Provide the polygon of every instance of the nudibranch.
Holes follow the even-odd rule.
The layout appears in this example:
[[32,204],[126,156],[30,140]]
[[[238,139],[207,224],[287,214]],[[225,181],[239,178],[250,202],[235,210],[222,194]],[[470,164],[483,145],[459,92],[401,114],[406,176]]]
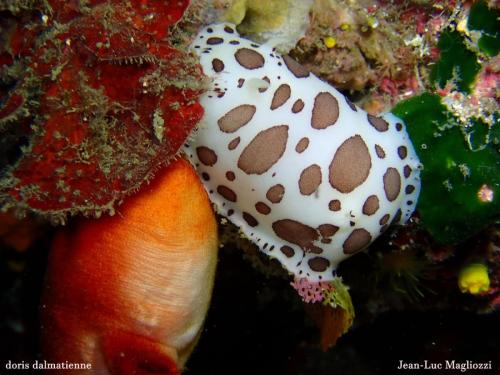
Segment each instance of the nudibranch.
[[257,44],[240,36],[232,24],[216,24],[204,28],[193,41],[191,48],[199,57],[204,73],[212,79],[211,88],[200,98],[205,113],[186,151],[202,179],[219,213],[227,217],[267,254],[279,260],[286,269],[297,277],[314,281],[334,279],[337,264],[347,257],[364,249],[391,224],[406,222],[414,210],[420,190],[419,161],[402,121],[390,113],[377,117],[364,112],[331,86],[312,74],[290,57],[281,55],[271,46]]
[[211,296],[218,250],[217,225],[211,204],[195,171],[187,160],[179,158],[158,174],[151,184],[124,202],[117,215],[96,220],[83,220],[57,234],[50,255],[45,289],[42,302],[42,337],[44,357],[48,362],[59,363],[71,362],[91,365],[91,369],[80,372],[92,374],[179,374],[199,337]]

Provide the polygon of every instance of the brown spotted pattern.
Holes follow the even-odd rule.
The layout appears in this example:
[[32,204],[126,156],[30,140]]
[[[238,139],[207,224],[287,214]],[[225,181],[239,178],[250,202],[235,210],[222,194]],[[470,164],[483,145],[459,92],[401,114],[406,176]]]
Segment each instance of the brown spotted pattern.
[[255,50],[247,48],[241,48],[236,51],[235,56],[236,61],[243,67],[247,69],[254,69],[261,68],[264,64],[265,60],[263,56]]
[[272,223],[272,228],[275,234],[280,238],[288,242],[298,245],[303,250],[307,252],[313,252],[318,253],[322,250],[312,243],[320,238],[317,230],[307,225],[291,219],[282,219],[284,220],[279,220]]
[[297,153],[301,153],[306,150],[309,145],[309,139],[306,137],[302,137],[304,138],[300,139],[295,148],[295,150]]
[[332,236],[336,235],[335,234],[339,229],[339,227],[331,224],[322,224],[318,226],[318,230],[320,234],[321,238],[322,236],[321,242],[325,243],[329,243]]
[[300,176],[299,181],[299,189],[302,195],[310,195],[314,193],[318,188],[322,181],[321,168],[317,164],[313,164],[303,170]]
[[374,128],[380,132],[384,132],[388,130],[389,126],[389,125],[384,119],[368,114],[367,117],[369,122]]
[[237,196],[236,194],[233,190],[228,187],[223,185],[219,185],[217,188],[217,192],[227,200],[231,202],[236,202],[237,200]]
[[407,178],[410,176],[411,172],[411,167],[407,165],[405,165],[403,171],[404,177]]
[[207,39],[207,44],[210,45],[216,45],[221,44],[223,43],[223,39],[218,37],[211,37]]
[[256,218],[250,214],[246,212],[243,212],[242,215],[243,218],[247,223],[250,227],[255,227],[259,224]]
[[305,78],[309,76],[310,74],[308,70],[304,67],[298,63],[288,55],[284,55],[283,58],[285,64],[290,71],[291,72],[298,78]]
[[311,269],[316,272],[323,272],[330,266],[330,262],[328,259],[321,257],[315,257],[308,260],[308,264]]
[[304,103],[301,99],[297,99],[292,106],[292,109],[291,109],[293,113],[299,113],[303,109],[305,104]]
[[237,137],[230,141],[230,143],[228,145],[228,149],[231,150],[233,150],[239,145],[240,141],[240,137]]
[[345,254],[353,254],[361,250],[367,246],[371,241],[372,237],[367,230],[362,228],[357,228],[359,229],[354,229],[344,242],[343,245],[343,250]]
[[208,166],[213,166],[217,161],[217,154],[211,149],[205,146],[200,146],[196,148],[196,150],[197,156],[201,163]]
[[398,155],[402,160],[406,158],[407,156],[407,148],[404,146],[399,146],[397,150]]
[[385,214],[379,221],[380,226],[381,225],[386,225],[389,220],[390,216],[389,214]]
[[291,93],[291,89],[289,85],[287,84],[281,84],[276,90],[273,96],[270,108],[272,110],[274,110],[285,104],[290,97]]
[[234,108],[229,111],[217,121],[219,127],[222,132],[229,133],[233,133],[250,122],[254,115],[256,111],[256,107],[253,105],[244,104],[238,106]]
[[376,144],[375,146],[375,150],[378,157],[382,159],[385,158],[386,155],[384,149],[380,146]]
[[335,124],[337,122],[339,115],[339,107],[337,99],[331,94],[327,92],[320,92],[315,98],[312,112],[311,121],[311,126],[315,129],[325,129],[330,126]]
[[356,135],[344,141],[336,151],[329,168],[329,180],[332,187],[343,193],[349,193],[364,182],[368,176],[371,168],[371,158],[367,146],[360,135]]
[[334,200],[331,200],[329,203],[329,210],[334,211],[334,212],[337,211],[341,210],[341,204],[340,200],[336,200],[338,199]]
[[295,254],[295,253],[294,249],[289,246],[284,245],[284,246],[281,247],[280,250],[286,257],[290,258],[294,256]]
[[405,192],[406,194],[410,194],[414,192],[415,188],[416,187],[412,185],[408,185],[407,187],[406,185]]
[[379,207],[379,200],[377,196],[376,195],[372,195],[368,197],[363,205],[362,211],[363,213],[364,214],[369,216],[374,214],[378,211]]
[[271,211],[271,208],[265,203],[260,201],[255,204],[256,211],[264,215],[268,215]]
[[[201,97],[207,118],[218,124],[208,130],[209,123],[197,130],[197,136],[211,130],[206,142],[198,142],[188,151],[220,212],[224,213],[267,253],[276,248],[274,255],[294,274],[314,280],[330,280],[337,264],[342,259],[367,247],[373,239],[395,222],[410,215],[417,198],[419,187],[417,161],[402,124],[389,115],[381,117],[368,115],[349,100],[325,85],[289,56],[282,57],[274,50],[239,38],[236,28],[227,25],[214,25],[196,40],[195,52],[200,55],[204,71],[211,74],[213,88]],[[260,78],[264,82],[258,87],[252,83]],[[220,117],[213,120],[215,112]]]
[[222,61],[222,60],[216,58],[212,60],[212,67],[214,71],[218,73],[224,70],[224,64]]
[[267,193],[266,194],[266,198],[272,203],[276,203],[274,204],[281,202],[282,199],[285,193],[285,189],[283,185],[279,184],[277,184],[268,189]]
[[383,181],[385,194],[388,200],[392,202],[397,198],[400,192],[401,186],[401,179],[398,171],[394,168],[390,167],[386,171],[383,177]]
[[263,174],[273,166],[281,157],[285,150],[288,137],[288,125],[278,125],[262,131],[255,136],[242,152],[238,160],[237,166],[247,174]]

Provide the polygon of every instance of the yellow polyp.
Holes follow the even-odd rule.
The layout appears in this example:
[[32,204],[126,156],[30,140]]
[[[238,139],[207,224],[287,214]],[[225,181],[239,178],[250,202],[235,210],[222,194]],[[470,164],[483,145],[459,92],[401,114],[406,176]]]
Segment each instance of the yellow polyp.
[[487,268],[484,264],[480,263],[471,263],[464,266],[460,272],[458,278],[458,284],[460,289],[462,293],[469,293],[475,295],[488,291],[490,287],[490,281]]
[[340,26],[341,30],[346,31],[350,29],[350,25],[348,24],[343,24]]
[[330,36],[326,37],[325,37],[323,41],[325,46],[328,48],[334,48],[337,42],[335,38]]
[[372,16],[368,16],[366,20],[367,24],[372,28],[377,28],[379,24],[378,20],[374,17]]

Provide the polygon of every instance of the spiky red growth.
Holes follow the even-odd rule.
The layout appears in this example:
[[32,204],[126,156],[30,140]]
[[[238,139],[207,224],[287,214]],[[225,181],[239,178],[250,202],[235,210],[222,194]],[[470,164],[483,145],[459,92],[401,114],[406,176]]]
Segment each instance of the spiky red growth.
[[196,100],[202,89],[202,73],[194,59],[185,52],[171,46],[168,40],[168,28],[180,19],[189,1],[170,1],[138,0],[127,2],[115,1],[91,1],[85,9],[73,2],[51,0],[52,18],[28,18],[28,25],[18,18],[11,30],[8,45],[0,56],[24,67],[23,73],[11,90],[4,92],[3,104],[0,108],[0,129],[29,124],[29,146],[0,182],[0,202],[58,217],[68,212],[92,214],[111,208],[114,202],[138,187],[154,170],[168,162],[178,151],[189,133],[202,116],[203,110]]

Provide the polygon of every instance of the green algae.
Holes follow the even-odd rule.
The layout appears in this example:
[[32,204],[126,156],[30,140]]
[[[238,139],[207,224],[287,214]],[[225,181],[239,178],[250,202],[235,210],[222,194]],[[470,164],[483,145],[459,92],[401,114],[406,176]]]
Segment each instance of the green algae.
[[479,31],[481,35],[478,41],[478,48],[484,53],[490,56],[496,56],[500,51],[500,10],[487,8],[488,7],[485,1],[479,1],[472,6],[467,25],[468,29]]
[[478,63],[476,54],[467,48],[464,38],[458,31],[449,29],[444,31],[441,35],[438,45],[441,53],[440,58],[432,70],[430,75],[431,81],[436,84],[441,88],[445,87],[447,83],[452,82],[461,92],[470,93],[472,85],[480,69],[480,64]]
[[457,243],[469,237],[496,220],[500,211],[500,157],[498,139],[498,117],[491,126],[472,118],[467,126],[460,125],[457,119],[446,109],[438,95],[426,93],[402,102],[392,111],[407,123],[408,131],[424,168],[421,173],[422,187],[418,208],[423,226],[441,243]]

